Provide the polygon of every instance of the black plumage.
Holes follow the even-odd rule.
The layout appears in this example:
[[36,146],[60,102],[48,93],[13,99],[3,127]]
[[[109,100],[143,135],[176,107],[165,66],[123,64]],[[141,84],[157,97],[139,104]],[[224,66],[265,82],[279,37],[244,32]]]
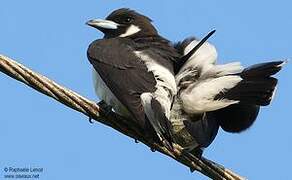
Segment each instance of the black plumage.
[[[144,129],[147,136],[153,139],[158,139],[171,149],[172,144],[171,125],[169,118],[169,113],[172,101],[176,93],[175,79],[173,73],[173,67],[179,56],[176,50],[169,41],[160,36],[151,24],[151,20],[145,16],[139,14],[134,11],[127,9],[119,9],[110,14],[105,21],[97,20],[92,20],[87,23],[100,30],[105,34],[104,39],[94,41],[89,47],[87,52],[89,60],[98,74],[112,93],[121,104],[127,109],[134,120]],[[157,137],[152,133],[156,131]],[[114,102],[106,102],[109,103],[116,103]]]
[[130,112],[133,116],[138,122],[141,127],[145,127],[145,114],[141,103],[140,96],[143,92],[154,92],[156,83],[153,74],[150,72],[148,72],[142,61],[138,61],[136,56],[132,53],[135,47],[135,43],[131,40],[123,38],[113,38],[111,39],[94,41],[88,48],[88,58],[95,69],[96,69],[103,80],[109,88],[117,97],[122,103]]
[[277,79],[271,76],[275,74],[281,70],[284,61],[274,61],[276,62],[271,62],[256,64],[246,68],[239,74],[243,79],[239,84],[225,93],[221,93],[216,96],[215,99],[226,98],[240,101],[240,103],[231,105],[225,108],[215,111],[216,116],[218,121],[220,125],[225,131],[230,132],[239,132],[243,131],[247,129],[253,124],[256,119],[260,109],[260,106],[266,106],[270,104],[273,98],[277,84]]

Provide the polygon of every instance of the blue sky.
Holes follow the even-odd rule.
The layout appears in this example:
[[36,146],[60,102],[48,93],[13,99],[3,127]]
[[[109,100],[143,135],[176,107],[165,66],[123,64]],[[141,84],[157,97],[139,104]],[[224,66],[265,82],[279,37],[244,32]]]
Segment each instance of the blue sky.
[[[173,41],[181,40],[186,37],[195,35],[201,37],[215,27],[217,31],[210,41],[216,45],[219,55],[219,62],[241,61],[243,65],[250,65],[255,63],[288,58],[292,58],[292,17],[291,10],[292,2],[288,0],[268,1],[261,0],[255,1],[208,1],[204,0],[188,1],[184,0],[178,1],[142,1],[130,0],[118,1],[114,0],[102,1],[85,0],[81,1],[63,1],[55,0],[45,1],[29,0],[25,1],[7,0],[2,0],[0,15],[0,53],[16,59],[21,63],[69,88],[93,100],[98,101],[93,90],[91,76],[91,68],[86,56],[86,49],[90,42],[98,38],[102,38],[102,34],[84,25],[90,18],[102,18],[115,9],[123,7],[129,7],[149,16],[152,18],[161,35]],[[141,144],[135,144],[133,140],[101,124],[89,124],[86,116],[76,112],[48,98],[0,73],[1,100],[0,107],[0,140],[1,144],[0,153],[0,180],[4,176],[4,167],[23,167],[32,166],[44,168],[44,172],[40,174],[40,179],[56,180],[61,179],[174,179],[208,179],[197,173],[191,174],[187,168],[173,160],[158,153],[153,153],[145,146]],[[220,131],[215,141],[204,153],[206,157],[222,164],[240,174],[251,179],[289,179],[291,175],[292,134],[291,129],[292,124],[290,115],[291,107],[290,103],[292,90],[291,79],[291,61],[277,76],[279,80],[279,85],[276,97],[271,106],[262,109],[256,122],[252,128],[245,132],[238,135],[230,134]]]

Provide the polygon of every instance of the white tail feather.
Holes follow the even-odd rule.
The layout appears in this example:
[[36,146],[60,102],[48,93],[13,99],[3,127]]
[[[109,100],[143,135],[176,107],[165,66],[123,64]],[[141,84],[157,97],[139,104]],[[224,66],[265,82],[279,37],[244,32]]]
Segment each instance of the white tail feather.
[[221,92],[224,92],[232,88],[238,84],[242,79],[238,76],[234,76],[230,75],[231,76],[225,76],[216,78],[208,79],[205,80],[191,85],[186,89],[182,91],[180,96],[182,100],[184,109],[187,113],[196,114],[217,110],[238,102],[238,101],[231,100],[225,99],[214,100],[214,97]]

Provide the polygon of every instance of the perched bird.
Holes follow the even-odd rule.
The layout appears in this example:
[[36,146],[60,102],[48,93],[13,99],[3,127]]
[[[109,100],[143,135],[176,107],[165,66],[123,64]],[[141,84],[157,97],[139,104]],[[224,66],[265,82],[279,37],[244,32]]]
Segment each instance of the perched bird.
[[104,38],[91,43],[87,52],[88,58],[93,67],[93,75],[95,90],[98,96],[118,114],[134,119],[144,131],[146,137],[155,141],[157,140],[171,150],[173,142],[179,144],[185,149],[198,155],[202,154],[202,149],[210,145],[214,139],[220,127],[229,132],[240,132],[250,127],[257,117],[260,106],[268,105],[272,100],[278,80],[270,76],[279,72],[284,62],[280,61],[258,64],[244,69],[238,62],[221,65],[216,65],[217,55],[216,48],[205,40],[212,35],[213,31],[201,41],[195,38],[188,38],[181,42],[175,44],[160,36],[149,18],[132,10],[123,8],[113,11],[105,20],[97,19],[91,20],[86,23],[104,33]]
[[109,105],[113,107],[116,112],[134,119],[145,131],[145,135],[150,139],[157,140],[170,149],[172,149],[171,123],[169,119],[172,104],[174,98],[177,93],[177,88],[173,70],[174,64],[180,56],[177,51],[168,40],[160,36],[149,18],[132,10],[123,8],[113,11],[105,20],[97,19],[88,21],[87,24],[99,30],[104,33],[104,38],[97,40],[90,44],[87,52],[88,58],[94,69],[95,88],[97,95]]

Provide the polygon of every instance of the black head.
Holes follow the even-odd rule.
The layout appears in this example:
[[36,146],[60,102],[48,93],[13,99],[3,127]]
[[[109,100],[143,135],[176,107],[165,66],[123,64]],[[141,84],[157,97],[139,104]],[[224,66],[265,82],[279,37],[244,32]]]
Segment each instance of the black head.
[[104,33],[105,37],[105,38],[122,37],[133,37],[150,36],[157,35],[157,31],[153,25],[151,23],[151,19],[130,9],[123,8],[114,11],[105,19],[107,20],[98,19],[94,19],[87,22],[86,24],[95,28],[99,30]]

